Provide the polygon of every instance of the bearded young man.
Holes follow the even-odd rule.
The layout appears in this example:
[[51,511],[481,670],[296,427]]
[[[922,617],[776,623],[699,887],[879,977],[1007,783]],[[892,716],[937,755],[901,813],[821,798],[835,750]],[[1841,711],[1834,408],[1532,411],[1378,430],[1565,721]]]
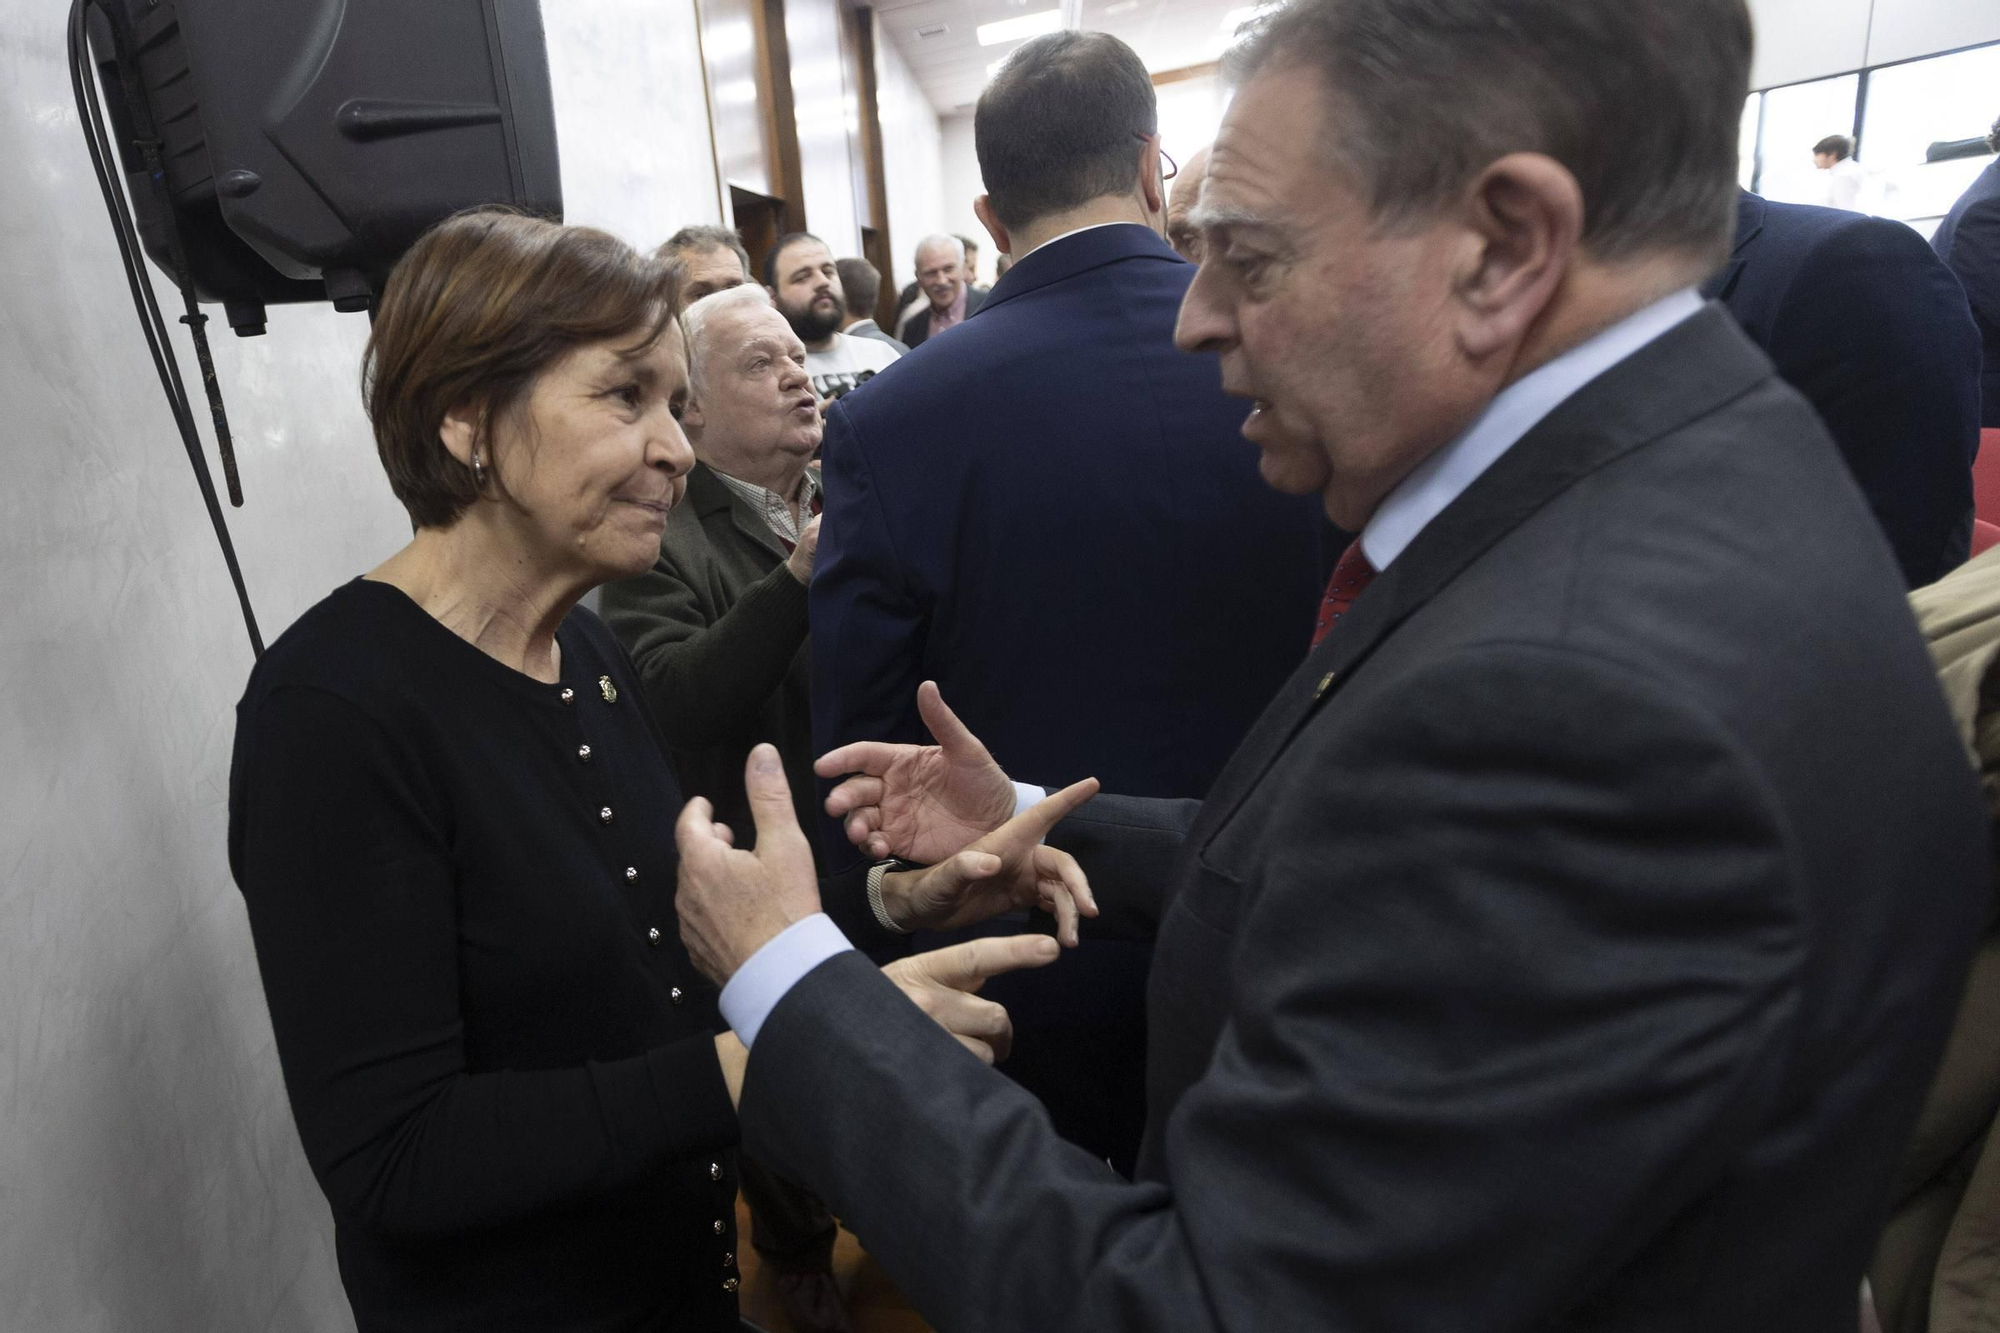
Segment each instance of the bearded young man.
[[842,280],[830,249],[819,239],[802,231],[782,238],[766,257],[766,283],[774,303],[806,348],[806,368],[816,394],[823,400],[842,397],[897,360],[900,354],[885,342],[842,332],[849,319]]

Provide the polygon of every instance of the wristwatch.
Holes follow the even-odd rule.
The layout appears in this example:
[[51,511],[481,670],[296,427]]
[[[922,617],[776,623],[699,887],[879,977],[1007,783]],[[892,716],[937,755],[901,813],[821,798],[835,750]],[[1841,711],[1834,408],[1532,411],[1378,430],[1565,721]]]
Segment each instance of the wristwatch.
[[894,858],[874,863],[870,868],[866,878],[866,890],[867,902],[874,917],[883,928],[898,935],[906,935],[911,933],[910,929],[895,922],[887,912],[882,897],[882,882],[886,873],[899,872],[922,868],[915,864]]

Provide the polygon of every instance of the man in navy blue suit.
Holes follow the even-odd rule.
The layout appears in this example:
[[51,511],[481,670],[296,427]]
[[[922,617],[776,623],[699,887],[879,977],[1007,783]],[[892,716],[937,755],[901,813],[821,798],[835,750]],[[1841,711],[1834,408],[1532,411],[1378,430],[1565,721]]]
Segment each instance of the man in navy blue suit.
[[1928,585],[1965,561],[1974,513],[1971,467],[1979,442],[1980,347],[1963,288],[1916,232],[1902,223],[1837,209],[1776,203],[1741,193],[1732,258],[1703,290],[1720,301],[1822,418],[1890,544],[1910,588]]
[[[949,337],[926,343],[831,408],[823,451],[827,497],[812,594],[814,735],[821,751],[859,739],[925,740],[915,701],[920,682],[936,679],[956,710],[1019,778],[1058,785],[1092,774],[1117,791],[1198,798],[1309,645],[1326,570],[1324,517],[1310,501],[1276,494],[1259,480],[1257,451],[1240,437],[1245,407],[1223,395],[1217,363],[1174,350],[1177,311],[1196,271],[1164,242],[1164,171],[1151,78],[1130,48],[1107,35],[1065,32],[1020,47],[979,100],[974,135],[986,193],[974,207],[999,248],[1017,261],[978,311]],[[1129,1170],[1143,1121],[1145,946],[1098,938],[1060,968],[996,980],[988,992],[1008,1005],[1017,1029],[1009,1072],[1044,1099],[1061,1133]]]
[[[1933,248],[1962,282],[1982,337],[1984,357],[1982,425],[2000,429],[2000,159],[1995,159],[1957,201],[1932,238]],[[2000,120],[1996,120],[1987,142],[1992,150],[2000,154]]]

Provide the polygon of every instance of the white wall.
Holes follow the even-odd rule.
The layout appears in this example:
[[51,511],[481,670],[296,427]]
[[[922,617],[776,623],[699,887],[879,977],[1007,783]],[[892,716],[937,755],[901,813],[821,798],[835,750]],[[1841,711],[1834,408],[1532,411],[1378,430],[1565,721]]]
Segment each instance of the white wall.
[[875,29],[877,106],[882,136],[890,237],[893,249],[890,274],[884,280],[898,290],[914,279],[913,253],[916,243],[928,234],[945,229],[939,119],[911,70],[877,19]]
[[[942,213],[937,231],[970,237],[980,242],[978,281],[987,285],[992,283],[997,252],[973,209],[973,202],[984,190],[975,148],[972,113],[966,112],[940,118]],[[913,255],[915,243],[923,238],[919,235],[902,242],[902,247]]]
[[[76,120],[63,53],[63,6],[43,0],[0,0],[0,136],[12,171],[0,199],[0,402],[5,402],[6,484],[0,487],[0,586],[9,620],[0,650],[0,1134],[0,1326],[23,1333],[267,1333],[352,1329],[335,1270],[327,1209],[302,1160],[282,1088],[243,909],[225,867],[225,797],[234,712],[251,660],[228,580],[140,336]],[[357,370],[366,319],[321,308],[272,309],[269,336],[241,342],[221,328],[215,354],[236,432],[248,507],[230,516],[267,638],[338,584],[379,561],[407,538],[407,523],[381,475],[359,404]],[[644,244],[680,222],[717,216],[705,122],[679,122],[700,90],[688,0],[564,0],[548,5],[566,188],[574,217],[607,224]],[[655,151],[632,151],[642,131]]]

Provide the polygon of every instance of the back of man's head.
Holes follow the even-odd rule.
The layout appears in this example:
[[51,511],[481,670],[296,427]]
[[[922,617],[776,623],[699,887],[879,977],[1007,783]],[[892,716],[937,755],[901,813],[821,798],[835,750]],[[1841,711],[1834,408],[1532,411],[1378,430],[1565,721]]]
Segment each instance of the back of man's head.
[[873,318],[880,294],[880,274],[873,264],[863,258],[844,258],[837,261],[836,266],[849,314],[855,321]]
[[1849,137],[1842,135],[1831,135],[1818,142],[1812,150],[1815,157],[1826,156],[1833,158],[1835,162],[1847,159],[1853,153],[1853,142]]
[[1538,153],[1554,159],[1577,180],[1584,203],[1583,249],[1601,261],[1616,261],[1643,253],[1672,252],[1718,261],[1727,255],[1734,227],[1740,118],[1748,90],[1752,35],[1746,0],[1296,0],[1256,26],[1231,56],[1229,73],[1239,81],[1265,68],[1300,65],[1318,73],[1338,110],[1338,134],[1327,126],[1325,149],[1331,162],[1352,172],[1383,223],[1417,222],[1458,196],[1493,162],[1513,152]]
[[1987,138],[1988,148],[1997,153],[2000,153],[2000,118],[1996,118],[1991,131]]
[[750,260],[740,235],[735,229],[708,225],[682,227],[656,250],[656,257],[665,260],[679,260],[686,256],[721,250],[734,251],[747,275],[751,270]]
[[974,123],[976,152],[992,212],[1006,227],[1017,230],[1106,196],[1122,196],[1134,192],[1145,136],[1157,131],[1157,105],[1150,76],[1134,51],[1109,34],[1068,31],[1038,37],[1014,51],[978,100]]

